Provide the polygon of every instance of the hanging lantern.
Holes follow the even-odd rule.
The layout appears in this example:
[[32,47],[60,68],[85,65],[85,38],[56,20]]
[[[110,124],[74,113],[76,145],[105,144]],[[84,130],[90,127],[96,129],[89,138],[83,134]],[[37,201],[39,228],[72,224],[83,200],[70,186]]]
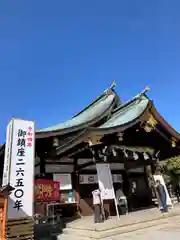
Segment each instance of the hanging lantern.
[[121,132],[117,134],[118,138],[119,141],[123,141],[123,133]]
[[59,147],[59,140],[56,136],[54,139],[53,137],[53,147]]

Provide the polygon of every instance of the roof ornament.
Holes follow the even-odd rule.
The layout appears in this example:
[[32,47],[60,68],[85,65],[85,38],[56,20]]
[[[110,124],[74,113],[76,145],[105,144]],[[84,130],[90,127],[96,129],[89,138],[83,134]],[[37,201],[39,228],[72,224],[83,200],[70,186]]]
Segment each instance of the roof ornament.
[[176,147],[176,143],[177,141],[173,136],[171,139],[171,145],[173,148]]
[[105,94],[107,94],[107,95],[111,94],[113,89],[116,85],[116,82],[115,79],[109,88],[105,90]]
[[116,87],[116,80],[113,80],[113,82],[110,88],[110,89],[114,89],[112,88]]
[[156,128],[156,125],[159,123],[157,121],[152,114],[149,114],[148,117],[148,119],[145,123],[145,124],[144,128],[146,132],[150,132]]
[[139,94],[142,95],[143,95],[147,93],[150,89],[149,85],[148,87],[147,85],[146,88]]
[[101,144],[101,140],[102,136],[100,136],[94,135],[90,137],[85,141],[88,142],[89,146],[92,146]]

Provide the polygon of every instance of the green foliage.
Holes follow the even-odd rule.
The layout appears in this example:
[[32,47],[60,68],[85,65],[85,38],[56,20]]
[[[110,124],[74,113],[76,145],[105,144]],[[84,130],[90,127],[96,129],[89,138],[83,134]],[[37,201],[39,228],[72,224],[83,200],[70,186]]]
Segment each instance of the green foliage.
[[172,172],[177,175],[180,175],[180,156],[175,156],[177,157],[173,157],[168,159],[164,161],[163,160],[163,164],[162,166],[166,172]]
[[170,176],[173,186],[174,185],[178,184],[180,181],[180,156],[175,156],[177,157],[173,157],[166,160],[161,163],[161,167],[163,168],[165,175],[166,173],[169,177]]

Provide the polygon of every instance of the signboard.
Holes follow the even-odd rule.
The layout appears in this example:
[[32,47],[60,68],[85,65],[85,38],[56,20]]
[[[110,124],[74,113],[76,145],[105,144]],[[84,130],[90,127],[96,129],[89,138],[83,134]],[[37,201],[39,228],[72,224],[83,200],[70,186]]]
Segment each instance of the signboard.
[[66,165],[60,164],[62,165],[56,164],[46,164],[45,167],[45,172],[48,173],[72,173],[74,170],[74,166],[72,165]]
[[65,174],[53,174],[53,180],[56,181],[60,182],[60,190],[68,190],[72,189],[72,185],[71,174],[67,174],[63,173]]
[[10,149],[10,157],[11,161],[10,168],[10,176],[9,181],[11,186],[15,188],[12,192],[8,199],[7,212],[7,219],[15,219],[29,217],[33,217],[33,210],[34,188],[34,156],[35,138],[34,134],[35,130],[35,123],[32,121],[28,121],[20,119],[12,119],[12,143]]
[[[98,176],[95,174],[81,174],[79,177],[79,183],[82,184],[93,184],[98,183]],[[112,174],[112,179],[114,184],[115,183],[121,182],[123,181],[122,179],[122,175],[120,174]]]
[[94,184],[98,182],[97,177],[97,175],[87,175],[83,174],[85,175],[80,175],[79,178],[79,183],[82,184]]
[[35,181],[35,201],[38,202],[47,202],[56,201],[60,201],[60,183],[56,181],[43,179],[39,179]]
[[6,142],[5,149],[4,164],[3,173],[2,186],[4,186],[8,184],[10,179],[9,180],[10,174],[11,157],[12,138],[12,130],[13,132],[12,120],[11,120],[8,125],[7,127],[6,134]]
[[113,184],[112,177],[110,169],[109,164],[96,164],[98,180],[99,188],[101,192],[101,198],[105,200],[106,199],[115,199],[115,194]]
[[[154,180],[156,183],[157,180],[161,181],[159,182],[164,186],[166,194],[166,203],[167,205],[172,207],[173,205],[167,189],[164,179],[162,175],[154,175]],[[159,204],[160,206],[160,200],[158,199]],[[158,198],[158,193],[157,195],[156,193],[157,197]]]
[[118,209],[117,204],[117,202],[114,190],[112,176],[109,164],[104,163],[102,164],[96,164],[97,173],[98,179],[99,188],[101,192],[101,199],[103,204],[103,200],[106,200],[113,199],[115,204],[116,211],[118,219],[120,218]]

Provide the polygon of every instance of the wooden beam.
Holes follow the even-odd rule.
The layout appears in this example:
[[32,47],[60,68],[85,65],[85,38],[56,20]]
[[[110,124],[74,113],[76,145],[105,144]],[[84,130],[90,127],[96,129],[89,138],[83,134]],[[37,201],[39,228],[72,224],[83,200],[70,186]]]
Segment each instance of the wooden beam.
[[57,162],[54,160],[53,162],[49,162],[45,161],[45,164],[52,165],[74,165],[74,163],[72,162]]
[[84,168],[85,168],[94,164],[94,162],[92,161],[85,163],[77,166],[77,171],[79,171]]

